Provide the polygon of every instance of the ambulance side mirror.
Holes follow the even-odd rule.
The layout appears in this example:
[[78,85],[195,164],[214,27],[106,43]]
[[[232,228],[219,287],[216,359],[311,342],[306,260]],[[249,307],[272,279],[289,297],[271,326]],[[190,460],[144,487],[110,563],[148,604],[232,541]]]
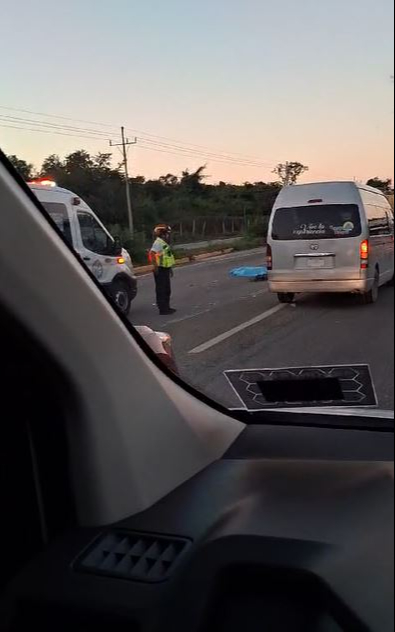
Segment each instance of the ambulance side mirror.
[[118,236],[114,238],[113,249],[113,256],[118,257],[122,255],[122,251],[123,247],[122,248],[122,243],[119,237]]

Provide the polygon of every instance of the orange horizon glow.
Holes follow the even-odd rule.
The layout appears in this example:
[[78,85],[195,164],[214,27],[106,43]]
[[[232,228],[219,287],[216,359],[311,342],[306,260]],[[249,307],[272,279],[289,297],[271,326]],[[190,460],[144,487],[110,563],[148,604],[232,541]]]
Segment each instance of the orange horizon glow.
[[[111,4],[68,0],[67,7],[45,0],[35,4],[22,0],[3,11],[0,27],[0,48],[4,64],[0,97],[0,145],[6,153],[14,154],[39,168],[46,157],[54,153],[62,157],[82,147],[92,154],[112,152],[115,165],[122,161],[117,149],[109,147],[110,139],[118,143],[121,124],[140,141],[129,149],[131,174],[154,178],[171,173],[178,175],[185,169],[194,170],[207,163],[207,183],[274,181],[273,169],[278,162],[299,161],[311,168],[300,181],[389,178],[394,176],[394,129],[393,34],[394,8],[392,0],[331,0],[276,3],[272,0],[203,0],[188,7],[180,0],[152,3],[117,0],[122,6],[121,20]],[[42,134],[31,131],[37,118],[28,111],[53,115],[42,119]],[[213,153],[231,156],[231,160],[213,162]],[[26,71],[29,67],[46,69],[42,72]],[[92,140],[92,129],[99,131]]]

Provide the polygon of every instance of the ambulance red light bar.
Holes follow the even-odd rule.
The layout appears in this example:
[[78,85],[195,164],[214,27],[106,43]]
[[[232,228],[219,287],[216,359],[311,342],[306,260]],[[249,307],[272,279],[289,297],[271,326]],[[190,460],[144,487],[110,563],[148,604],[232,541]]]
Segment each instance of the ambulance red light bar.
[[38,178],[34,180],[27,183],[30,185],[36,185],[50,187],[57,187],[56,182],[48,178]]

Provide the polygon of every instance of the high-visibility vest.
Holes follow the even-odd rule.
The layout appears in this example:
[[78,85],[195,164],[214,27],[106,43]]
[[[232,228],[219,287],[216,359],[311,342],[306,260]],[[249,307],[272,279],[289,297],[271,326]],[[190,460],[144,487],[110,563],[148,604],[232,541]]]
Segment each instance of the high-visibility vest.
[[174,267],[176,262],[173,252],[171,248],[164,239],[158,238],[154,245],[161,245],[162,253],[155,253],[152,249],[149,254],[149,259],[150,263],[154,263],[153,259],[156,258],[156,266],[169,269]]

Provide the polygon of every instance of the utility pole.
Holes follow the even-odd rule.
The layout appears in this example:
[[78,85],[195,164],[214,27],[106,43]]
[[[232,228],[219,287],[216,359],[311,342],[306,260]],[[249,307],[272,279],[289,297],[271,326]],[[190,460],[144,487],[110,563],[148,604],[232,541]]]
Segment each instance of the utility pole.
[[121,147],[122,149],[123,163],[125,172],[126,190],[127,209],[128,215],[129,229],[132,237],[134,234],[134,226],[133,209],[131,192],[130,187],[130,183],[128,165],[128,148],[129,146],[137,144],[137,137],[132,141],[125,137],[125,129],[122,125],[121,130],[121,143],[114,143],[110,140],[110,147]]
[[290,164],[287,160],[285,166],[286,166],[285,171],[285,181],[284,186],[289,186],[290,182]]

